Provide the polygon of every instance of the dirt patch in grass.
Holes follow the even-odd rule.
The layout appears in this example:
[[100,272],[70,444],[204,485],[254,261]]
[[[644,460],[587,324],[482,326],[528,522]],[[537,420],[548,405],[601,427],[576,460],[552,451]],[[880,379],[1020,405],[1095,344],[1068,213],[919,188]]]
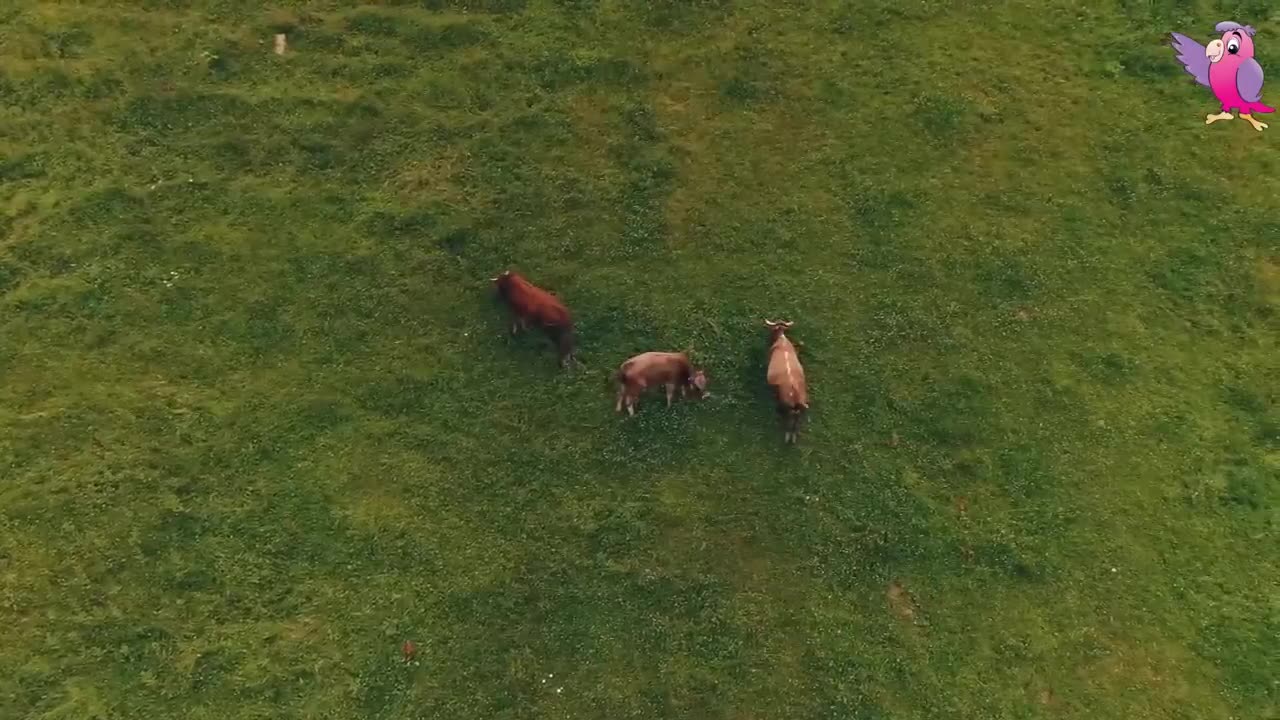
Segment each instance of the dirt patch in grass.
[[476,203],[478,199],[474,192],[467,192],[461,185],[461,174],[466,170],[467,158],[462,150],[450,148],[424,157],[406,161],[389,182],[389,186],[405,203],[420,203],[427,200],[436,200],[448,205],[461,206]]
[[886,591],[886,598],[891,612],[901,621],[914,623],[919,621],[921,612],[918,603],[908,589],[900,581],[896,580],[890,583]]
[[1040,706],[1048,710],[1059,710],[1061,707],[1061,702],[1057,695],[1052,688],[1042,686],[1034,690],[1034,695],[1036,703]]

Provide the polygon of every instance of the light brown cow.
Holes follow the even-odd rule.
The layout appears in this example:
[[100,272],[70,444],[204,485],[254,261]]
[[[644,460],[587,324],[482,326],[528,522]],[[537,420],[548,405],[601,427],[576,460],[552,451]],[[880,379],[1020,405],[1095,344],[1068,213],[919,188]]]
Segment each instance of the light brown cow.
[[765,320],[765,325],[770,331],[770,345],[768,353],[767,382],[774,390],[779,414],[783,421],[785,443],[796,443],[800,422],[809,406],[805,375],[795,347],[785,334],[795,323],[787,321],[779,322]]
[[686,353],[658,352],[646,352],[631,358],[623,363],[613,377],[617,385],[616,412],[623,412],[624,405],[629,415],[634,415],[639,395],[647,388],[665,386],[668,408],[677,389],[683,398],[688,391],[700,398],[710,397],[707,391],[707,377],[704,371],[693,366]]

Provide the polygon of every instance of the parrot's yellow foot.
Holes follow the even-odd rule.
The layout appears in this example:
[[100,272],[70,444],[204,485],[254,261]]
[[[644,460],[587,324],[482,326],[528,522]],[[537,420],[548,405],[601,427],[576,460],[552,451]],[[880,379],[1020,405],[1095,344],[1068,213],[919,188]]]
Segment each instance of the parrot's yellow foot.
[[1261,131],[1269,126],[1267,124],[1257,121],[1251,115],[1243,114],[1239,117],[1248,121],[1257,131]]
[[1210,124],[1216,121],[1223,120],[1228,120],[1233,118],[1232,114],[1228,112],[1217,114],[1211,114],[1206,117],[1206,125]]

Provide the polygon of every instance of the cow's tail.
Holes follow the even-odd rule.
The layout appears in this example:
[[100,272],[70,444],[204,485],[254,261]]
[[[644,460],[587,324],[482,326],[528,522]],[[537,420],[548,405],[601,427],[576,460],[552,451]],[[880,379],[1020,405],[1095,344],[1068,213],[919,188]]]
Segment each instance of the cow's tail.
[[790,407],[787,417],[788,432],[794,435],[798,432],[804,416],[808,408],[808,403],[801,403]]

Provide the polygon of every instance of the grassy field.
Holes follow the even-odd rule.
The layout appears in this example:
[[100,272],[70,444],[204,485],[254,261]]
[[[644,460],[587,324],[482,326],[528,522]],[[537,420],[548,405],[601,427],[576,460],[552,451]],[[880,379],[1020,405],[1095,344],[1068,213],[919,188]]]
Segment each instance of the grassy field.
[[[1204,40],[1221,19],[1254,24],[1270,104],[1280,105],[1280,13],[1272,1],[656,0],[434,0],[366,5],[318,1],[270,11],[249,0],[9,1],[0,13],[0,718],[685,718],[1275,720],[1280,706],[1280,121],[1259,134],[1241,120],[1203,125],[1218,105],[1174,63],[1169,30]],[[563,374],[543,338],[511,338],[486,279],[509,266],[559,293],[578,314],[584,370]],[[650,397],[631,421],[614,416],[607,376],[626,356],[649,349],[689,349],[708,368],[715,398],[670,409]],[[765,316],[794,320],[814,408],[798,447],[784,447],[764,382]],[[277,31],[290,37],[284,57],[271,52]]]

